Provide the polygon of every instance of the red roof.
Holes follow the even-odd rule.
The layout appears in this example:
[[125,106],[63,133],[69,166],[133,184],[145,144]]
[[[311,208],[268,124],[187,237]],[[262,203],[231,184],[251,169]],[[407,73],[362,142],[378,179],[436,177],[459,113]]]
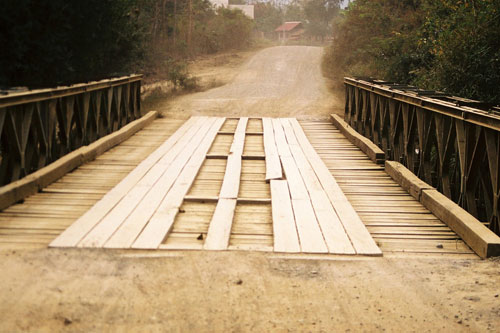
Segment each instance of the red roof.
[[290,31],[302,24],[301,22],[286,22],[274,30],[277,32],[282,31]]

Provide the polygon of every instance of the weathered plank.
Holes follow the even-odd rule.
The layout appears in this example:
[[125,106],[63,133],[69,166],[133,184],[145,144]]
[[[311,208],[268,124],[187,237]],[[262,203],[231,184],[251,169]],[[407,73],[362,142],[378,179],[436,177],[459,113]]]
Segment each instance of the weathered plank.
[[290,252],[297,253],[301,250],[291,202],[287,181],[283,180],[270,180],[272,203],[272,213],[274,237],[274,252]]
[[378,247],[358,215],[347,199],[343,192],[324,163],[318,155],[308,140],[300,125],[296,119],[289,119],[290,123],[293,129],[303,151],[307,158],[310,162],[320,182],[342,223],[352,243],[357,254],[370,255],[381,255],[382,253]]
[[225,118],[217,118],[215,122],[210,129],[207,135],[202,142],[197,148],[193,155],[162,202],[160,206],[152,217],[149,222],[133,244],[131,248],[146,249],[156,249],[171,229],[172,225],[185,196],[189,190],[194,180],[195,179],[209,149],[218,131],[224,122]]
[[211,250],[225,250],[228,248],[232,224],[237,201],[236,199],[231,199],[221,198],[218,202],[212,219],[209,228],[206,240],[204,245],[204,249]]
[[239,155],[240,157],[243,153],[243,150],[245,142],[245,135],[246,129],[248,122],[248,118],[246,117],[242,117],[238,122],[237,128],[236,128],[232,144],[230,150],[230,154]]
[[500,237],[495,234],[469,213],[445,196],[436,190],[423,189],[421,197],[422,203],[439,218],[444,222],[466,242],[480,257],[485,258],[492,256],[500,256]]
[[155,183],[133,211],[128,216],[114,233],[112,237],[108,240],[104,247],[113,248],[126,248],[130,247],[156,210],[159,206],[161,202],[172,186],[197,147],[204,138],[213,122],[208,120],[202,129],[197,132],[185,145],[181,147],[178,155],[173,160],[169,161],[163,159],[159,161],[158,166],[164,166],[163,173],[156,183]]
[[228,158],[224,178],[220,192],[219,197],[226,199],[236,199],[238,195],[241,171],[242,159],[241,157],[243,150],[245,139],[245,131],[248,120],[248,118],[241,118],[238,124]]
[[272,179],[282,179],[282,169],[275,141],[273,127],[272,122],[270,118],[262,118],[263,133],[264,139],[264,146],[266,165],[266,174],[265,178],[267,182]]
[[290,149],[301,174],[310,196],[313,207],[319,224],[330,253],[339,254],[355,254],[355,251],[343,226],[332,205],[322,187],[321,184],[309,162],[305,156],[302,150],[291,126],[287,119],[281,119],[284,130]]
[[[116,240],[120,248],[129,237],[133,237],[132,242],[147,221],[156,208],[168,189],[189,159],[197,146],[209,129],[212,121],[208,121],[200,123],[201,127],[195,128],[184,135],[171,150],[160,159],[149,171],[130,191],[78,244],[79,247],[102,247],[107,240],[116,232],[125,221],[128,222],[124,230],[118,234],[118,236],[112,244],[116,244]],[[130,235],[134,230],[138,230],[134,235]]]
[[241,173],[241,168],[243,148],[245,143],[245,134],[248,118],[240,118],[236,130],[228,159],[224,178],[219,196],[219,200],[210,224],[204,248],[210,250],[224,250],[228,247],[232,224],[239,190]]
[[143,161],[118,184],[88,211],[76,221],[58,237],[50,243],[50,247],[73,247],[77,245],[81,239],[86,236],[102,218],[106,216],[111,209],[120,201],[155,164],[161,158],[181,139],[186,132],[201,119],[193,117],[180,127],[170,138]]
[[289,187],[292,200],[292,205],[296,224],[299,236],[302,252],[315,253],[325,253],[329,251],[326,245],[312,206],[309,195],[301,175],[288,145],[281,123],[279,119],[273,119],[272,122],[279,155],[281,160]]

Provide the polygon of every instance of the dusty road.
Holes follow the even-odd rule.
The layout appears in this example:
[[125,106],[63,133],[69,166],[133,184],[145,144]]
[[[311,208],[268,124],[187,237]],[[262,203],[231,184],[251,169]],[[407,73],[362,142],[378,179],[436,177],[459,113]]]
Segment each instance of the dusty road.
[[45,332],[96,332],[105,331],[138,332],[160,331],[187,332],[372,332],[376,331],[403,332],[476,332],[498,330],[500,314],[499,285],[499,263],[494,261],[393,258],[372,258],[361,260],[286,260],[270,254],[243,252],[174,252],[161,257],[129,257],[120,252],[74,250],[3,251],[0,255],[0,269],[2,276],[0,287],[0,332],[28,331]]
[[185,117],[192,114],[197,115],[250,116],[290,116],[304,118],[324,118],[334,111],[343,108],[342,101],[328,91],[325,80],[321,72],[321,61],[323,49],[319,47],[289,46],[282,46],[265,49],[254,56],[240,68],[235,77],[226,71],[221,71],[221,76],[228,76],[232,79],[226,85],[200,93],[186,95],[160,106],[158,110],[168,117]]
[[[163,252],[159,254],[138,252],[46,249],[2,249],[0,253],[0,332],[28,331],[33,332],[99,332],[103,331],[136,332],[345,332],[372,331],[415,332],[472,332],[497,331],[500,326],[500,260],[468,260],[438,257],[388,256],[381,258],[348,258],[285,259],[275,254],[244,252]],[[164,106],[165,115],[187,116],[191,109],[196,114],[325,116],[335,104],[324,85],[319,69],[321,49],[290,47],[264,50],[246,63],[229,85],[202,93],[184,96],[171,102],[171,112]],[[310,78],[318,78],[312,84]]]

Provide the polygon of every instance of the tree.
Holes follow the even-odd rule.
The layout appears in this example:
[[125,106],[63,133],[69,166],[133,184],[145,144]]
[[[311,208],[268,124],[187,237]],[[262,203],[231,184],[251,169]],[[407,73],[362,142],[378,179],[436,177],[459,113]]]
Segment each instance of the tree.
[[304,15],[307,21],[306,28],[307,34],[312,37],[324,39],[326,36],[331,34],[332,20],[339,12],[340,0],[310,0],[305,3],[304,8]]
[[263,32],[269,36],[274,33],[274,31],[278,26],[282,24],[283,20],[283,13],[281,8],[276,6],[271,3],[267,2],[259,2],[254,5],[255,26],[258,30]]
[[428,55],[426,63],[418,71],[418,77],[414,80],[415,84],[428,88],[445,90],[451,93],[488,102],[500,103],[500,49],[500,1],[491,0],[461,1],[441,0],[437,1],[425,1],[423,8],[426,14],[426,19],[419,33],[419,49]]
[[339,78],[345,74],[351,75],[370,76],[397,82],[413,84],[425,89],[441,90],[452,94],[493,103],[500,103],[500,22],[500,0],[356,0],[344,11],[334,25],[334,41],[325,60],[325,67],[332,76]]
[[142,53],[142,41],[141,30],[137,25],[137,16],[135,10],[135,0],[121,0],[117,1],[107,0],[68,1],[60,0],[25,0],[15,1],[2,0],[1,4],[0,19],[0,85],[5,86],[27,85],[33,87],[64,84],[81,81],[94,80],[129,71],[135,66]]
[[327,71],[339,81],[344,75],[371,76],[403,83],[410,83],[415,76],[414,71],[420,67],[424,56],[417,51],[416,44],[416,32],[421,25],[424,15],[419,6],[419,1],[403,0],[356,0],[335,19],[333,26],[333,42],[327,53],[325,64]]

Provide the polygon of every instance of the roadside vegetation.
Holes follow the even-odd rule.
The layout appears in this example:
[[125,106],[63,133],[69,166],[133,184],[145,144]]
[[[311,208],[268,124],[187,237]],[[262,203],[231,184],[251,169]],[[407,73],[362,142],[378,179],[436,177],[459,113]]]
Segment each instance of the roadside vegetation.
[[340,83],[344,75],[367,76],[408,84],[413,84],[421,88],[444,91],[451,94],[493,103],[500,103],[500,21],[500,1],[494,0],[355,0],[334,19],[333,26],[333,42],[325,57],[324,67],[327,75]]
[[101,79],[136,72],[158,80],[169,80],[177,87],[190,88],[196,84],[187,71],[187,60],[203,55],[248,47],[252,42],[254,23],[240,11],[232,11],[222,8],[216,9],[206,0],[95,0],[77,1],[49,0],[24,0],[20,1],[3,1],[0,16],[0,87],[27,86],[31,88],[53,86]]

